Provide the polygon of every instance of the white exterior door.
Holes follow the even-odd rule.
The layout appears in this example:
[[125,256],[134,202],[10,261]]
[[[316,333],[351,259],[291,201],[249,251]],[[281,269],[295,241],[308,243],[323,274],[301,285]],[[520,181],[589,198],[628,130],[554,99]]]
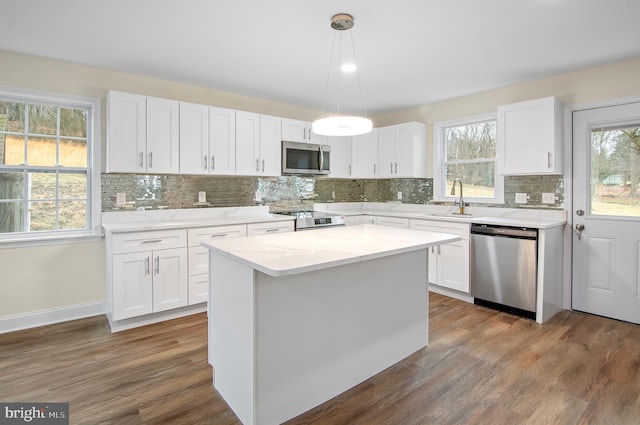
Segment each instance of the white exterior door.
[[572,223],[573,227],[573,264],[572,309],[640,324],[640,103],[573,112],[573,153],[574,175]]

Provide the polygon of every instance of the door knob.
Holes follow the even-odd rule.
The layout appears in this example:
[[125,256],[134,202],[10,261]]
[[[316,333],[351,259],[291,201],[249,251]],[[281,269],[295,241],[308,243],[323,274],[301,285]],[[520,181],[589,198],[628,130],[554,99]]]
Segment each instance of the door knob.
[[580,223],[577,223],[574,227],[580,241],[581,237],[581,234],[582,232],[585,228],[584,224]]

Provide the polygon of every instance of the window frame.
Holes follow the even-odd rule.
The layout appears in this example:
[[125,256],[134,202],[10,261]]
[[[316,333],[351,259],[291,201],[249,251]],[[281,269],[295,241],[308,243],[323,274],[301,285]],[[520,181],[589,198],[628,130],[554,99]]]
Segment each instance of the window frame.
[[[434,123],[434,173],[433,196],[434,201],[443,202],[453,202],[459,198],[459,196],[452,196],[445,190],[446,180],[444,175],[446,158],[446,146],[445,132],[447,128],[467,125],[490,121],[497,121],[497,113],[487,113],[463,117]],[[466,202],[498,204],[504,204],[504,176],[498,173],[497,167],[498,153],[496,148],[496,156],[494,159],[494,198],[478,198],[463,196]],[[470,160],[459,161],[461,163],[473,163],[488,162],[486,158],[478,161]]]
[[[83,229],[65,229],[46,231],[0,233],[0,248],[21,246],[44,245],[77,241],[83,242],[87,241],[98,240],[102,237],[101,216],[101,152],[102,148],[101,137],[101,98],[88,97],[48,91],[0,85],[0,96],[5,100],[23,103],[34,103],[51,105],[63,108],[76,107],[88,109],[87,120],[88,127],[87,136],[87,166],[82,168],[70,167],[57,170],[63,174],[67,171],[86,170],[87,182],[87,227]],[[22,166],[1,165],[3,171],[9,171],[24,172],[26,168]],[[29,166],[37,172],[38,166]]]

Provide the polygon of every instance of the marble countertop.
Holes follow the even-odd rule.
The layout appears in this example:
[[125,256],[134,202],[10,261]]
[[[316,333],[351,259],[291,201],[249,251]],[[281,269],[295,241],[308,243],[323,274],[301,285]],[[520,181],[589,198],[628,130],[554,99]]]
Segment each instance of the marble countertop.
[[468,215],[456,215],[457,207],[441,207],[386,203],[350,203],[332,204],[328,203],[315,205],[319,211],[338,213],[346,216],[369,215],[413,219],[433,220],[466,223],[472,223],[511,226],[544,229],[566,225],[565,212],[556,210],[551,211],[537,210],[522,210],[499,208],[467,207],[466,211]]
[[269,214],[268,207],[225,207],[195,210],[164,210],[152,211],[103,213],[103,221],[102,226],[108,234],[142,231],[167,230],[200,227],[272,222],[292,221],[294,217],[276,214]]
[[417,250],[432,246],[456,241],[462,239],[456,235],[441,233],[418,231],[370,225],[359,225],[355,226],[338,227],[302,232],[296,232],[214,240],[201,244],[206,248],[235,260],[254,269],[271,276],[284,276],[318,270]]

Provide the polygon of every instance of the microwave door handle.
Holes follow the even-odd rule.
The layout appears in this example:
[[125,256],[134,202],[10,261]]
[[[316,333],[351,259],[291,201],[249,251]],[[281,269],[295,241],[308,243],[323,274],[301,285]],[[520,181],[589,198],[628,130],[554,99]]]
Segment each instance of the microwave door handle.
[[323,148],[321,145],[319,148],[319,171],[322,172],[323,170],[323,165],[324,159],[323,152]]

